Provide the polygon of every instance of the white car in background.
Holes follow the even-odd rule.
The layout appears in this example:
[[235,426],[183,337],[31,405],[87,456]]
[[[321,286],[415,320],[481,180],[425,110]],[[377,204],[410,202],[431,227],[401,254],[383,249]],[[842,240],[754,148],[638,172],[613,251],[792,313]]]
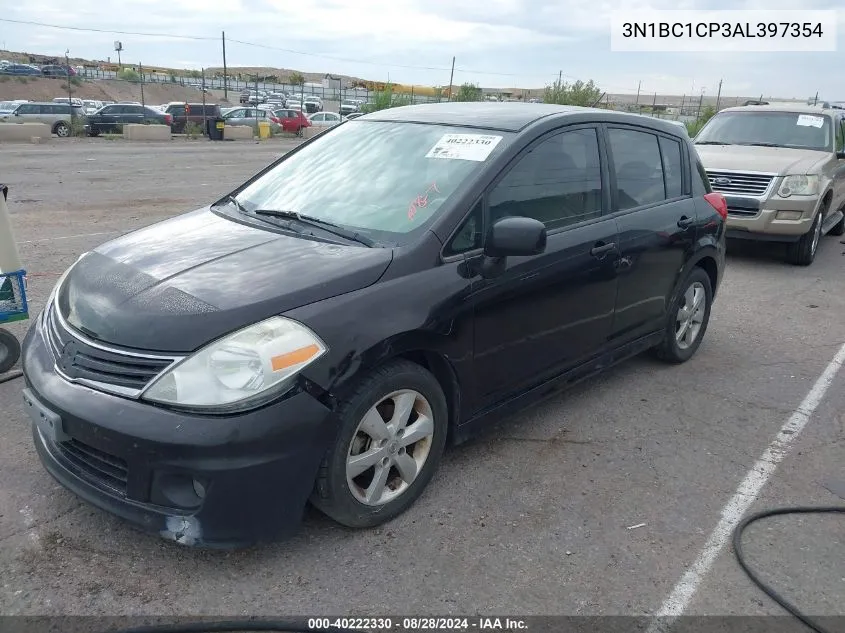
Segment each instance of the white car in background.
[[347,120],[345,117],[333,112],[319,112],[309,115],[308,118],[314,127],[331,127]]

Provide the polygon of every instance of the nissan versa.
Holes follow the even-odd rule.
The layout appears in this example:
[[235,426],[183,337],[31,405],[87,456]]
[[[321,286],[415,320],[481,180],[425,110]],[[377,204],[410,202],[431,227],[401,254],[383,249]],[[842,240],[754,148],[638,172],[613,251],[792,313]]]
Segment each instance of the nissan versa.
[[520,103],[457,103],[400,107],[342,123],[304,143],[214,204],[117,238],[85,254],[65,272],[24,341],[25,405],[33,420],[34,443],[48,472],[79,496],[144,528],[186,545],[233,546],[287,536],[297,528],[307,501],[347,527],[380,525],[410,507],[431,479],[447,443],[460,442],[492,420],[647,349],[676,364],[690,359],[702,341],[724,266],[725,200],[711,188],[691,142],[677,126],[654,119],[600,110]]

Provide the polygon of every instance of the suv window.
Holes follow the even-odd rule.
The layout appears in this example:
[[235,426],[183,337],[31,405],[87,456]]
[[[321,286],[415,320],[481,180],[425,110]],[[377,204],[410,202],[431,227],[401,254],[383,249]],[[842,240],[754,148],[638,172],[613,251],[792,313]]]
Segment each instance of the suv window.
[[619,209],[625,210],[666,200],[666,195],[663,170],[658,138],[655,134],[620,128],[610,128],[608,132],[616,179]]
[[16,111],[20,115],[27,114],[40,114],[40,106],[36,104],[21,104]]
[[664,137],[659,137],[659,142],[663,165],[666,195],[667,199],[683,196],[683,166],[680,142]]
[[601,170],[596,129],[589,128],[559,133],[543,141],[518,160],[516,164],[488,195],[491,223],[506,216],[530,217],[542,221],[549,229],[573,224],[599,216],[601,212]]
[[482,247],[483,206],[480,200],[470,214],[463,222],[458,230],[447,244],[443,252],[444,256],[456,255],[477,249]]

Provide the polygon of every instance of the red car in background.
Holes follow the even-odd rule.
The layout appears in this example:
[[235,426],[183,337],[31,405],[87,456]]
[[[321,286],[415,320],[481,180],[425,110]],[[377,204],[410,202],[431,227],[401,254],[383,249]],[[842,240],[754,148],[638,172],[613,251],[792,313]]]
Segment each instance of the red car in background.
[[280,109],[272,112],[270,118],[272,122],[281,126],[283,131],[292,132],[298,134],[302,134],[303,128],[312,126],[311,122],[302,111],[291,109]]

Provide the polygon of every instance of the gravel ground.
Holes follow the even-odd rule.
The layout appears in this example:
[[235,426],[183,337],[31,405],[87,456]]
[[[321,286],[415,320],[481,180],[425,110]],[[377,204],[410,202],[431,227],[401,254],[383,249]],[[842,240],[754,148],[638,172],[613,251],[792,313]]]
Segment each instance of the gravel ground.
[[[300,534],[289,541],[238,552],[193,551],[137,532],[65,491],[46,474],[35,455],[28,423],[19,405],[20,380],[0,385],[0,614],[208,615],[493,613],[592,615],[655,614],[702,551],[728,500],[845,342],[845,262],[840,238],[826,237],[811,268],[789,267],[777,247],[731,248],[726,275],[703,346],[691,363],[670,367],[640,357],[512,418],[490,433],[449,452],[428,491],[409,512],[378,530],[349,531],[311,511]],[[23,260],[30,274],[30,299],[39,311],[57,276],[81,253],[110,238],[211,201],[291,148],[294,142],[128,144],[97,139],[2,148],[3,180],[11,185],[10,206]],[[841,519],[791,516],[749,530],[746,546],[752,561],[810,613],[845,616],[845,530]],[[753,507],[799,504],[844,504],[845,371],[833,376],[832,384]],[[781,612],[741,574],[728,548],[716,551],[713,566],[697,576],[687,613],[765,615]]]

